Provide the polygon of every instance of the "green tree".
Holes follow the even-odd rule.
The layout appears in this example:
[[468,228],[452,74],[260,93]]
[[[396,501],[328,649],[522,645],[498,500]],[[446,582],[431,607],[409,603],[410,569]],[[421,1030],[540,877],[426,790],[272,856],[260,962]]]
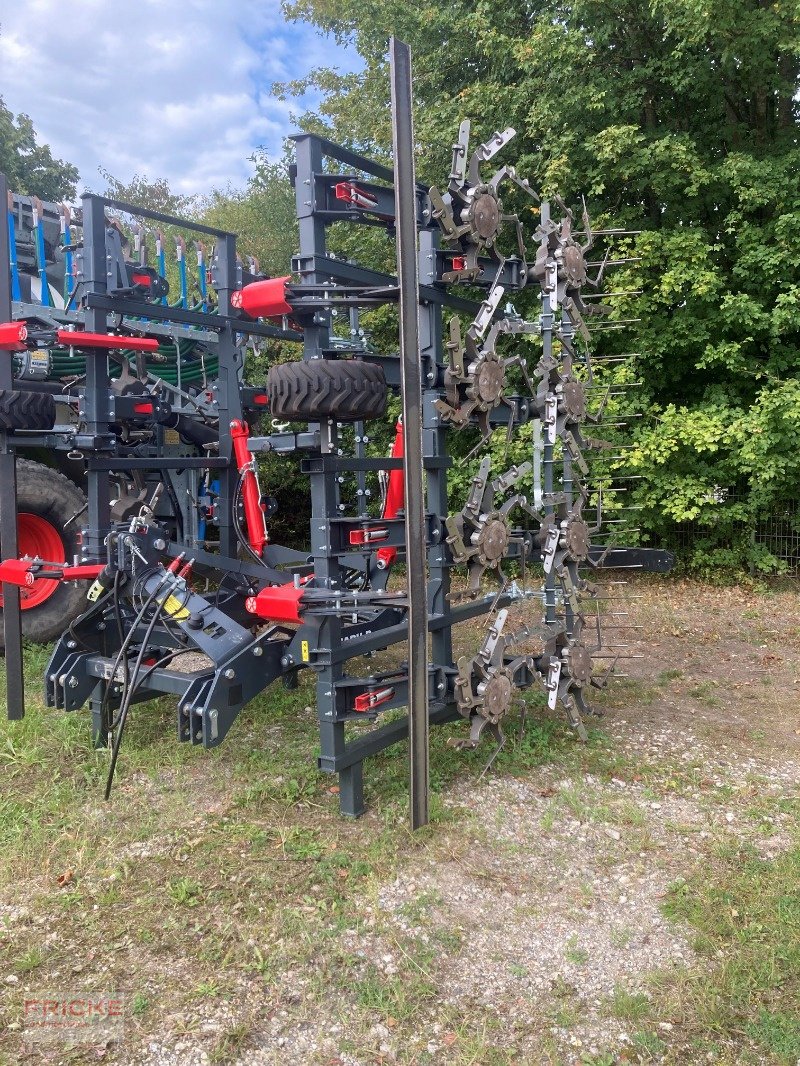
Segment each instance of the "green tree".
[[753,522],[755,515],[800,491],[800,108],[800,7],[782,0],[616,0],[611,4],[593,0],[452,0],[403,5],[374,0],[343,7],[328,0],[297,0],[285,9],[354,45],[365,60],[363,73],[343,77],[330,70],[312,74],[326,95],[305,123],[355,147],[387,154],[390,139],[385,41],[391,32],[410,42],[414,55],[419,178],[440,184],[449,170],[449,148],[461,117],[471,117],[475,139],[512,124],[519,136],[507,154],[538,188],[576,205],[584,194],[596,219],[642,231],[624,249],[639,260],[613,274],[614,289],[644,291],[616,302],[616,317],[641,319],[631,331],[601,335],[604,352],[638,351],[634,374],[643,383],[626,405],[641,415],[623,471],[645,475],[633,495],[644,506],[643,523],[657,533],[682,520]]
[[255,171],[242,189],[215,190],[204,205],[203,218],[207,224],[237,233],[240,249],[244,254],[254,256],[259,262],[261,270],[274,276],[289,273],[291,258],[297,250],[297,225],[295,209],[295,195],[289,179],[289,159],[287,154],[280,160],[270,160],[262,149],[251,157]]
[[183,195],[173,192],[167,179],[161,178],[151,180],[145,175],[134,174],[130,181],[124,182],[113,175],[104,168],[99,166],[98,170],[106,185],[103,195],[140,207],[181,218],[194,218],[198,210],[198,197]]
[[24,114],[14,116],[0,96],[0,171],[6,175],[10,189],[18,193],[39,196],[42,200],[55,201],[74,198],[79,174],[75,166],[53,157],[50,146],[37,144],[37,137],[30,117]]

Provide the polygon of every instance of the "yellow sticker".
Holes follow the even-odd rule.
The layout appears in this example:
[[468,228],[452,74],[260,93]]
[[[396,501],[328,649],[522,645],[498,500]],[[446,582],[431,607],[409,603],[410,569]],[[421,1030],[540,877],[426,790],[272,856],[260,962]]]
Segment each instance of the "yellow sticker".
[[182,621],[186,619],[190,616],[190,612],[175,596],[170,595],[163,604],[163,610],[177,621]]
[[305,640],[301,642],[301,657],[303,662],[309,662],[310,658],[309,651],[309,642]]
[[90,602],[96,602],[100,596],[103,590],[103,585],[98,581],[94,581],[87,592],[87,600]]
[[168,445],[179,445],[181,442],[180,435],[176,430],[170,429],[164,429],[164,443]]

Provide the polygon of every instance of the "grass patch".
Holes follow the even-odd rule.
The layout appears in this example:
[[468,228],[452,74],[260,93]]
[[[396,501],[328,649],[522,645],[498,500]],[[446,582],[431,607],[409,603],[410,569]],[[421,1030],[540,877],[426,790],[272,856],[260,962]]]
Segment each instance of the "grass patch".
[[772,861],[763,861],[751,847],[737,846],[719,858],[713,877],[707,867],[692,878],[672,885],[665,907],[667,915],[688,922],[696,931],[695,949],[708,959],[710,970],[688,974],[674,990],[674,1010],[684,1035],[692,1035],[702,1046],[717,1042],[754,1044],[782,1063],[797,1063],[800,1053],[800,840],[792,848]]

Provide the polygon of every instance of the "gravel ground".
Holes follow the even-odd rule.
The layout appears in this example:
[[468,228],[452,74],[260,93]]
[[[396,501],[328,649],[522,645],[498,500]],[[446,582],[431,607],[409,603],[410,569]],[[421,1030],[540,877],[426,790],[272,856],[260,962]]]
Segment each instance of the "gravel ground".
[[[161,1016],[157,1029],[136,1045],[98,1051],[98,1057],[127,1066],[201,1066],[218,1060],[245,1066],[292,1063],[369,1066],[374,1063],[487,1062],[493,1040],[512,1050],[503,1062],[560,1063],[639,1061],[632,1045],[632,1025],[611,1009],[615,996],[654,996],[652,976],[705,965],[692,951],[692,931],[663,916],[667,888],[702,865],[711,848],[735,841],[752,844],[769,860],[790,846],[790,825],[777,800],[797,796],[800,777],[800,717],[795,696],[800,664],[795,592],[782,593],[752,618],[753,598],[746,590],[664,584],[645,587],[642,600],[631,604],[631,620],[643,624],[649,639],[633,639],[629,679],[608,694],[601,728],[622,769],[619,776],[585,772],[576,761],[535,766],[517,778],[490,771],[481,781],[461,776],[441,795],[447,813],[429,847],[408,848],[391,878],[370,885],[359,906],[360,922],[336,932],[337,949],[354,959],[353,980],[373,974],[387,982],[408,971],[408,960],[439,989],[439,1002],[414,1018],[413,1034],[377,1009],[372,1028],[355,1030],[351,1007],[341,988],[327,991],[302,963],[275,974],[270,986],[246,973],[220,998],[205,1000],[188,1030],[185,1015]],[[458,1046],[451,1021],[459,1016],[483,1023],[487,1042],[470,1057]],[[140,862],[170,852],[166,837],[131,844],[127,858]],[[244,1047],[215,1055],[215,1038],[240,1026],[248,1032]],[[0,912],[8,925],[25,919],[25,905],[19,903]],[[659,1032],[667,1044],[680,1048],[680,1036],[664,1021]],[[688,1051],[670,1061],[695,1062]],[[347,847],[347,826],[343,827],[339,846]]]

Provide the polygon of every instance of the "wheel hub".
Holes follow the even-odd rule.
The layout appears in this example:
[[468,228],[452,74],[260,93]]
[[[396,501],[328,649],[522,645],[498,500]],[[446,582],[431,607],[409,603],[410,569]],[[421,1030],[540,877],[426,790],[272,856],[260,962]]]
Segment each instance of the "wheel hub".
[[565,246],[563,250],[563,261],[567,279],[572,286],[579,287],[586,283],[587,275],[585,259],[582,250],[575,243],[570,243]]
[[[20,557],[37,557],[45,561],[62,563],[67,561],[61,536],[55,526],[42,516],[27,512],[21,512],[18,516],[18,551]],[[20,606],[23,611],[38,607],[50,598],[58,589],[59,583],[53,580],[40,578],[20,589]],[[0,609],[3,602],[0,594]]]
[[503,393],[504,379],[504,368],[500,362],[493,360],[487,360],[480,365],[476,371],[474,387],[476,398],[486,410],[495,407],[499,403]]
[[487,565],[496,565],[503,559],[508,548],[509,534],[507,523],[496,513],[489,517],[479,535],[478,540],[481,562]]
[[576,687],[582,687],[590,681],[592,672],[592,663],[591,652],[583,643],[579,642],[567,649],[566,656],[569,673]]
[[485,684],[482,694],[483,702],[478,712],[491,723],[495,724],[501,721],[507,714],[511,706],[514,686],[510,677],[504,672],[497,671]]
[[488,186],[479,186],[476,190],[468,216],[468,220],[475,236],[485,242],[492,240],[497,234],[500,222],[500,207],[499,202]]
[[566,549],[571,558],[579,562],[584,560],[589,556],[590,542],[589,528],[586,522],[573,518],[568,521],[563,535]]

